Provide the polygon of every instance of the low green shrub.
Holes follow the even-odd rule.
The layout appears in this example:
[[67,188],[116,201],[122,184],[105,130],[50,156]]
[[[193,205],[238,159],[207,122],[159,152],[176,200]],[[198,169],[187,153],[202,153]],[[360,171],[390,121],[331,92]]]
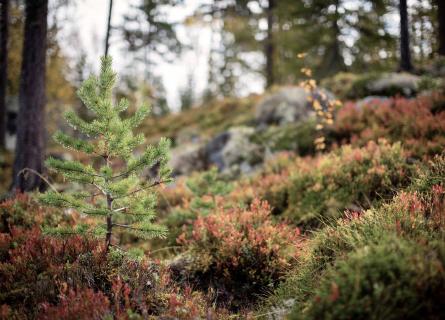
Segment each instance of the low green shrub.
[[445,275],[443,268],[445,261],[445,246],[441,243],[431,243],[427,246],[415,242],[390,237],[375,245],[365,246],[348,255],[346,259],[338,261],[325,275],[315,291],[304,311],[297,305],[289,319],[437,319],[444,318],[445,312],[441,304],[445,296]]
[[393,195],[395,190],[407,185],[413,168],[406,161],[400,144],[391,145],[382,139],[378,143],[370,142],[363,148],[353,148],[349,146],[344,146],[337,151],[320,157],[310,170],[297,170],[292,174],[288,192],[289,197],[287,210],[285,215],[297,223],[309,226],[318,226],[322,220],[338,218],[346,208],[358,210],[369,208],[372,204],[384,199],[390,199]]
[[360,76],[356,74],[344,72],[340,72],[333,76],[328,78],[323,79],[321,82],[321,86],[329,90],[337,97],[341,99],[344,99],[354,95],[353,90],[353,86],[354,84]]
[[443,268],[445,261],[445,248],[443,244],[445,233],[445,190],[443,184],[445,173],[445,158],[437,156],[425,171],[416,177],[406,191],[400,192],[391,202],[364,212],[347,212],[344,217],[335,223],[315,232],[313,237],[307,242],[293,271],[268,300],[261,312],[273,310],[289,302],[294,306],[290,319],[387,319],[415,319],[420,318],[439,319],[444,317],[440,302],[444,298],[445,286],[445,275]]

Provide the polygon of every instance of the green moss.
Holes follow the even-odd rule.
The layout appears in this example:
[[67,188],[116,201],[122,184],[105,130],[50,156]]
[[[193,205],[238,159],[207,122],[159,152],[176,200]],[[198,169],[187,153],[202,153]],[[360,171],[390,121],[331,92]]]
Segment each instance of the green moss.
[[347,98],[352,92],[352,87],[354,83],[361,76],[351,73],[341,72],[329,78],[322,79],[321,86],[327,89],[333,93],[337,97],[341,99]]
[[314,140],[316,136],[315,121],[314,119],[300,123],[294,124],[289,124],[285,126],[272,126],[257,136],[255,136],[254,142],[259,144],[266,145],[273,151],[294,151],[301,156],[312,155],[315,153]]

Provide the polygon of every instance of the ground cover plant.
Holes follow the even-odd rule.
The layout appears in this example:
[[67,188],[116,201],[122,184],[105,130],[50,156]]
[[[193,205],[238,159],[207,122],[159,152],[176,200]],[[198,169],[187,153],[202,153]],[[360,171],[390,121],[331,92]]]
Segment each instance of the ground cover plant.
[[348,212],[336,224],[332,224],[316,232],[308,243],[293,273],[269,301],[272,305],[278,302],[291,301],[293,308],[290,319],[309,319],[330,318],[337,319],[362,318],[386,318],[395,319],[424,317],[430,319],[441,318],[441,311],[439,300],[444,296],[445,276],[443,272],[444,256],[443,246],[444,226],[444,195],[443,182],[445,163],[443,157],[437,157],[428,168],[416,177],[406,191],[401,191],[390,203],[362,212]]
[[445,127],[444,96],[439,91],[430,95],[418,97],[414,99],[399,98],[375,99],[359,107],[353,103],[348,103],[338,112],[332,133],[333,140],[342,144],[349,143],[356,145],[364,145],[369,141],[384,138],[392,142],[401,142],[408,155],[415,158],[430,158],[442,152],[445,139]]
[[[53,213],[28,196],[20,195],[2,204],[2,210],[13,213],[22,208],[28,209],[23,214],[24,220],[9,221],[9,230],[2,229],[0,235],[0,291],[1,319],[140,319],[155,318],[159,316],[169,316],[190,319],[203,316],[211,309],[202,295],[191,292],[189,288],[181,289],[172,281],[167,268],[158,262],[145,257],[134,257],[124,252],[113,248],[105,252],[105,244],[97,239],[80,235],[65,236],[64,238],[44,236],[36,225],[53,217]],[[49,226],[54,226],[54,222],[49,222]]]
[[199,217],[193,224],[192,232],[184,233],[178,238],[178,242],[187,247],[187,265],[183,268],[181,276],[196,284],[200,287],[215,292],[214,303],[237,310],[257,300],[259,296],[274,288],[287,271],[295,262],[298,257],[301,239],[299,229],[280,223],[273,223],[270,217],[270,207],[267,202],[262,202],[257,199],[247,208],[235,208],[225,209],[221,206],[211,214]]

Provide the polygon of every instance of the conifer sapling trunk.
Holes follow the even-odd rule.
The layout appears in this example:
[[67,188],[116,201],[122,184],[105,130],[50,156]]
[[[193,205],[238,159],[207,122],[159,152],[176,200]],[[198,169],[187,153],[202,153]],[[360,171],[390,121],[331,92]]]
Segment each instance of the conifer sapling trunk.
[[[90,163],[86,164],[79,161],[63,160],[52,158],[47,159],[46,164],[50,169],[62,174],[65,179],[82,186],[82,191],[59,193],[51,190],[39,197],[44,204],[62,208],[73,208],[83,214],[101,217],[100,223],[92,225],[77,225],[74,229],[58,228],[43,230],[47,233],[58,235],[73,234],[89,234],[105,237],[105,244],[107,251],[112,244],[113,228],[119,228],[143,238],[160,237],[165,236],[167,229],[154,224],[156,197],[154,187],[171,180],[170,175],[171,171],[167,166],[170,141],[162,138],[157,145],[149,145],[138,157],[134,154],[136,149],[145,143],[143,134],[134,134],[133,129],[139,125],[149,112],[149,107],[141,106],[131,117],[124,117],[120,114],[128,108],[128,100],[121,99],[116,106],[112,103],[112,90],[116,80],[116,75],[111,68],[111,57],[102,57],[100,75],[88,77],[77,93],[85,105],[95,116],[89,123],[72,112],[66,113],[65,117],[69,124],[84,135],[86,139],[79,139],[61,132],[55,134],[54,139],[64,147],[88,155]],[[156,171],[154,175],[145,173]]]

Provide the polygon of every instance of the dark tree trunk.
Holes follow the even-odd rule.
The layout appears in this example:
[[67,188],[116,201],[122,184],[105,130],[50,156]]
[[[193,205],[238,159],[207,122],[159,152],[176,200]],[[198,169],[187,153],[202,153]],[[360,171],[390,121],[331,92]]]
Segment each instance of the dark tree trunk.
[[437,11],[438,25],[438,54],[442,56],[445,56],[445,1],[443,0],[437,0],[438,12]]
[[109,5],[109,10],[108,14],[107,27],[105,45],[105,50],[104,55],[107,56],[108,54],[109,46],[109,42],[111,26],[111,18],[112,14],[113,0],[110,0]]
[[408,72],[413,70],[411,59],[409,39],[409,26],[408,17],[407,0],[400,0],[399,4],[400,20],[400,70],[403,71],[408,71]]
[[[45,145],[44,111],[45,101],[45,80],[46,58],[47,26],[48,0],[26,0],[24,37],[19,97],[19,107],[17,135],[16,153],[13,171],[13,188],[22,191],[29,191],[34,189],[43,187],[42,181],[38,175],[43,173],[43,161]],[[23,169],[30,169],[27,174],[23,174]]]
[[5,145],[6,121],[6,96],[7,74],[7,68],[8,46],[7,48],[8,37],[9,0],[0,0],[1,11],[0,14],[0,149],[4,149]]
[[274,13],[275,3],[276,0],[269,0],[267,10],[267,20],[268,24],[267,33],[267,37],[265,46],[266,68],[266,87],[268,88],[272,86],[275,82],[274,71],[274,62],[275,48],[273,36]]
[[322,62],[317,73],[317,78],[322,78],[327,77],[342,71],[346,71],[346,67],[343,56],[341,50],[341,45],[340,41],[341,31],[339,25],[340,16],[339,11],[341,4],[339,0],[334,1],[335,9],[335,14],[332,21],[332,42],[326,46],[325,54],[324,54]]

